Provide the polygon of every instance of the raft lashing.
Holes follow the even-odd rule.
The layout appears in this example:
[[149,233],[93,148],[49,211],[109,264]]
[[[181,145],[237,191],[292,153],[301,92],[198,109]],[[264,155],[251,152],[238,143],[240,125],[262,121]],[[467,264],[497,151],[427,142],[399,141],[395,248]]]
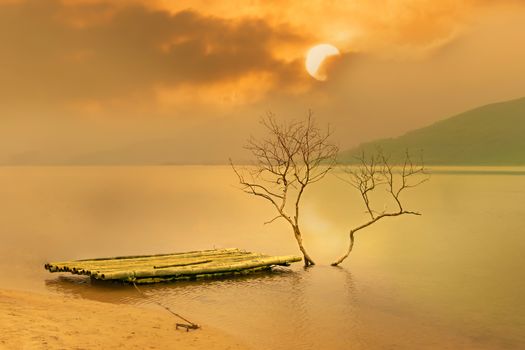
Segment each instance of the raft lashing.
[[151,283],[201,278],[243,274],[266,270],[270,270],[275,266],[288,266],[292,263],[303,260],[300,256],[271,256],[263,254],[243,251],[236,248],[218,249],[167,254],[135,256],[126,256],[107,258],[102,258],[46,263],[44,268],[51,272],[69,272],[79,275],[86,275],[98,280],[112,280],[133,283]]

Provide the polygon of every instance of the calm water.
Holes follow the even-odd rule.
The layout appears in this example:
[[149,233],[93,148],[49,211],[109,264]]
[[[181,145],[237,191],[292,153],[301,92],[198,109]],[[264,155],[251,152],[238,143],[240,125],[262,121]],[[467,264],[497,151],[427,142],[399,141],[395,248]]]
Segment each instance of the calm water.
[[[525,179],[523,168],[494,172],[485,168],[472,173],[457,169],[436,172],[430,181],[406,196],[408,208],[422,211],[423,217],[403,217],[385,221],[359,234],[354,252],[341,268],[329,267],[329,262],[343,252],[347,242],[346,230],[366,218],[355,191],[332,176],[311,188],[305,198],[303,213],[305,243],[320,265],[304,271],[301,266],[249,277],[143,287],[145,292],[196,322],[212,325],[238,337],[258,349],[524,349],[525,345]],[[237,247],[274,254],[297,253],[293,238],[284,223],[262,224],[274,214],[267,204],[240,192],[228,167],[22,167],[0,169],[0,268],[2,288],[30,290],[114,303],[153,304],[141,298],[132,287],[108,284],[93,284],[87,279],[47,273],[42,267],[45,261],[133,254],[144,254],[224,247]]]

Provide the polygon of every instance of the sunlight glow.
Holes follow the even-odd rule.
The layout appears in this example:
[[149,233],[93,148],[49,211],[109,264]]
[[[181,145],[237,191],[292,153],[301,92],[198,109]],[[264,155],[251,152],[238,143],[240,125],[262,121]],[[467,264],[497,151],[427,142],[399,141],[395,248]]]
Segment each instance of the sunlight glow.
[[317,80],[321,81],[325,81],[327,79],[327,75],[319,71],[325,59],[328,57],[340,54],[340,51],[334,46],[330,44],[320,44],[311,48],[308,52],[306,56],[305,66],[307,71],[311,76]]

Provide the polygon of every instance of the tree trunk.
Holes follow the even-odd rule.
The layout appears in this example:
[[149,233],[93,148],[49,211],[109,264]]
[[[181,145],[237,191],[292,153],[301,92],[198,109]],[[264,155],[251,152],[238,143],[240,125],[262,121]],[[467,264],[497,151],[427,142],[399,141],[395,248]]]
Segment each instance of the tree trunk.
[[301,233],[298,227],[294,225],[293,229],[296,240],[299,246],[299,248],[303,255],[304,259],[304,263],[305,267],[312,266],[310,265],[315,265],[315,263],[306,251],[302,243],[302,238]]
[[354,235],[355,231],[351,230],[349,235],[350,237],[350,241],[349,246],[346,253],[342,256],[336,261],[331,264],[333,266],[337,266],[341,263],[348,257],[352,250],[354,245]]

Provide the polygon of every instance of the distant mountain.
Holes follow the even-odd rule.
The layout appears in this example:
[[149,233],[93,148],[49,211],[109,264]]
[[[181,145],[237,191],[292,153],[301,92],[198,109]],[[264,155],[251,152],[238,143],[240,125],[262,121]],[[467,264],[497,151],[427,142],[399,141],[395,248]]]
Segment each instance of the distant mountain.
[[429,165],[525,165],[525,98],[515,100],[492,104],[471,110],[438,122],[426,127],[409,132],[402,136],[395,138],[384,139],[362,144],[356,148],[343,152],[340,156],[341,162],[351,162],[355,155],[359,154],[363,151],[370,152],[380,146],[386,154],[391,154],[396,161],[407,149],[414,155],[422,152],[425,163]]

